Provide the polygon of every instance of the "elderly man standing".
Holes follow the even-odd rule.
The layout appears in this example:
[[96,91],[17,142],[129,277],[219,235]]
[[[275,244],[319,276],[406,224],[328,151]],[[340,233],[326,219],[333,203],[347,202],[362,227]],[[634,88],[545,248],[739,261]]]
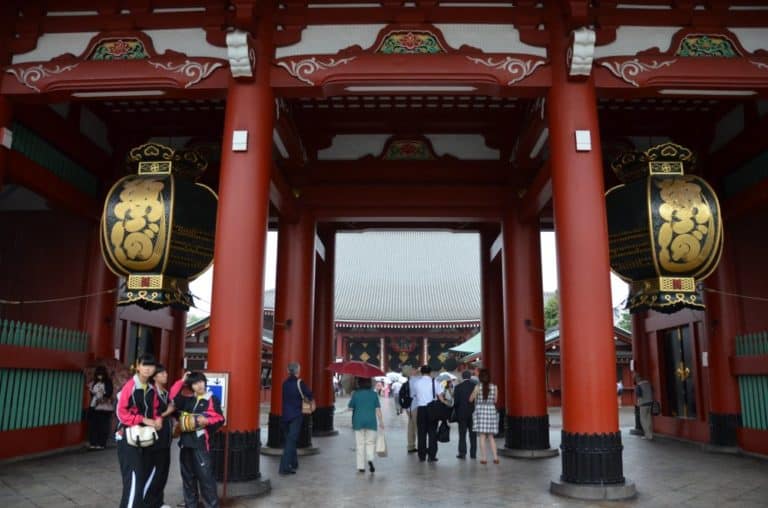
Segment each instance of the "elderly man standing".
[[413,396],[413,404],[417,409],[417,450],[420,461],[438,462],[437,453],[438,449],[437,438],[437,430],[438,422],[429,417],[427,405],[436,398],[444,401],[442,385],[431,376],[432,369],[429,365],[425,365],[421,367],[421,377],[411,377],[409,381],[411,392]]
[[303,421],[302,404],[303,399],[313,400],[313,393],[300,378],[300,364],[291,361],[287,366],[288,376],[282,386],[282,410],[281,425],[283,434],[285,438],[285,442],[279,468],[279,475],[295,474],[298,466],[297,444]]

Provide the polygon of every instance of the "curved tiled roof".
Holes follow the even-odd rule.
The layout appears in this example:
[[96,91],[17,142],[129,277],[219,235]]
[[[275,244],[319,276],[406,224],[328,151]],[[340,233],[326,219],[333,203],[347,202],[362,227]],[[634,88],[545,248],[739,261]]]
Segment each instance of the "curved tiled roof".
[[[335,321],[374,322],[438,322],[479,321],[481,314],[479,235],[475,233],[404,231],[380,231],[357,233],[338,233],[336,237],[336,264]],[[264,308],[274,309],[274,290],[265,294]]]

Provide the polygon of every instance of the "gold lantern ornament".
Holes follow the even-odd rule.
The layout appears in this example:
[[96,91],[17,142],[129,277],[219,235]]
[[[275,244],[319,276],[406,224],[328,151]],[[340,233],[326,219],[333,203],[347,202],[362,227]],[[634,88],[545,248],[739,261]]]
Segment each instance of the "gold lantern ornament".
[[707,182],[697,176],[684,174],[695,165],[695,156],[690,150],[682,146],[669,142],[649,148],[643,152],[626,152],[612,163],[612,168],[623,184],[609,190],[606,194],[611,269],[631,286],[627,307],[632,312],[650,309],[665,313],[671,313],[684,308],[704,309],[699,282],[713,272],[720,258],[723,240],[722,220],[717,196]]
[[170,305],[185,310],[194,304],[187,284],[206,270],[212,262],[216,219],[217,196],[210,188],[194,181],[207,167],[207,161],[195,150],[177,150],[155,143],[148,143],[130,150],[128,158],[129,167],[137,169],[137,174],[124,177],[113,186],[107,195],[101,222],[101,249],[107,266],[117,275],[126,278],[118,297],[118,305],[136,304],[151,310]]

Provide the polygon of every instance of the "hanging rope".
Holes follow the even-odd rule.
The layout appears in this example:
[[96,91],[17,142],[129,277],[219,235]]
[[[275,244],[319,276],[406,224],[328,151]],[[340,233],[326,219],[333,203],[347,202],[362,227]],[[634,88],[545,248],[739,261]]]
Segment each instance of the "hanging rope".
[[116,292],[117,288],[93,293],[81,295],[65,297],[41,299],[25,300],[14,300],[0,299],[0,304],[16,305],[49,303],[69,301],[87,298]]
[[733,293],[728,292],[710,288],[705,288],[705,291],[714,293],[723,294],[723,295],[736,297],[744,299],[764,302],[768,302],[768,298],[764,297],[752,296]]

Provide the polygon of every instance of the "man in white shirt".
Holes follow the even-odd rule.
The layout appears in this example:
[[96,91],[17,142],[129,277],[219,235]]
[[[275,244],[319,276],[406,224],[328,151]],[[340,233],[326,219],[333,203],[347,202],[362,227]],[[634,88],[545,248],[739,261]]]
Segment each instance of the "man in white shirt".
[[437,462],[437,431],[438,421],[430,421],[428,414],[427,405],[436,398],[443,401],[443,390],[442,385],[431,377],[431,368],[427,364],[420,369],[421,377],[411,377],[410,382],[411,394],[413,398],[413,405],[416,409],[417,443],[419,461]]

